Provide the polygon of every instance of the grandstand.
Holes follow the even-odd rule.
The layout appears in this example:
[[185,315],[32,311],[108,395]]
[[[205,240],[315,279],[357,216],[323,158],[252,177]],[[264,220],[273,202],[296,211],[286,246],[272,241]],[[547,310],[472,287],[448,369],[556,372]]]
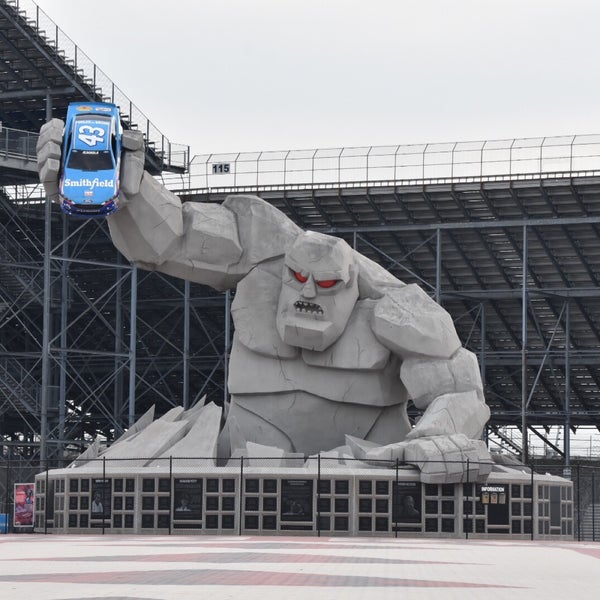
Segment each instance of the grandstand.
[[[590,136],[367,148],[351,148],[197,156],[191,159],[188,147],[173,144],[32,1],[0,0],[0,46],[6,67],[0,77],[0,433],[7,452],[45,461],[84,449],[97,435],[110,442],[154,403],[160,415],[176,405],[190,406],[204,395],[221,403],[227,394],[225,383],[232,326],[228,310],[234,292],[219,295],[205,287],[132,268],[112,247],[104,221],[68,219],[44,200],[36,179],[34,150],[38,127],[50,117],[64,118],[68,102],[100,100],[118,103],[127,127],[140,129],[146,138],[146,167],[187,202],[220,202],[228,193],[255,193],[282,210],[302,227],[337,235],[408,283],[418,283],[451,313],[463,343],[478,356],[492,414],[487,433],[504,451],[528,457],[527,440],[571,463],[571,434],[586,428],[600,428],[600,136]],[[557,427],[563,434],[559,444],[553,434]]]

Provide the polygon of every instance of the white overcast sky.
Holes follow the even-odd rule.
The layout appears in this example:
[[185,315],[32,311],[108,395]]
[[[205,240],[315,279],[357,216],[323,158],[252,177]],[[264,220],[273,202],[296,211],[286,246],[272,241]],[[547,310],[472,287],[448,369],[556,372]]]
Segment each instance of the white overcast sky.
[[600,133],[600,33],[600,2],[593,0],[100,0],[39,0],[38,4],[127,95],[171,141],[190,145],[193,153],[385,145]]

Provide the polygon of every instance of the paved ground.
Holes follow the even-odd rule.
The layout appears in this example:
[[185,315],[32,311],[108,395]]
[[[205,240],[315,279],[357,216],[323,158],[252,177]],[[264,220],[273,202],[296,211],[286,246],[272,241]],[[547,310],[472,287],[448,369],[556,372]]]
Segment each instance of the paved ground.
[[368,538],[181,536],[109,536],[1,535],[0,540],[0,599],[47,600],[110,598],[124,600],[226,599],[261,600],[320,600],[363,599],[367,600],[492,599],[597,600],[600,596],[600,544],[568,542],[534,542]]

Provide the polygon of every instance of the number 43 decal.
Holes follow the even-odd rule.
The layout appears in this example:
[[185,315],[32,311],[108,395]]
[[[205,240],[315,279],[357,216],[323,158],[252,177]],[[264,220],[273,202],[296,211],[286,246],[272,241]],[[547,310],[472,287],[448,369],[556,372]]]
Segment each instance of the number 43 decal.
[[105,130],[99,127],[95,127],[87,125],[83,125],[79,129],[77,138],[92,148],[95,144],[104,142]]

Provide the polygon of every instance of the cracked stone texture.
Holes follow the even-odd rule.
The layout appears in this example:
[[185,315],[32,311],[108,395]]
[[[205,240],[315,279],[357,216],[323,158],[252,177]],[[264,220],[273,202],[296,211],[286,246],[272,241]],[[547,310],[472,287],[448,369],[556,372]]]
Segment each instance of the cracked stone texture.
[[60,169],[61,148],[64,126],[64,122],[58,119],[53,119],[42,126],[36,147],[38,170],[40,181],[43,185],[46,194],[54,201],[58,201],[58,176]]
[[[462,348],[449,314],[416,285],[405,285],[380,266],[342,243],[322,234],[304,232],[275,207],[253,195],[228,196],[222,205],[196,202],[184,203],[143,170],[141,135],[127,132],[123,138],[120,209],[107,219],[114,245],[130,260],[141,268],[158,271],[224,290],[238,286],[232,310],[236,328],[230,360],[229,383],[232,401],[226,426],[217,441],[219,419],[215,408],[197,407],[187,412],[174,410],[155,422],[140,422],[103,455],[128,458],[207,453],[211,456],[227,448],[238,454],[255,452],[249,444],[274,446],[273,455],[288,457],[293,451],[310,454],[346,445],[345,434],[382,445],[378,448],[357,450],[361,455],[407,457],[420,460],[428,477],[459,477],[449,466],[444,475],[425,463],[426,449],[434,456],[484,456],[479,442],[453,435],[456,431],[476,438],[490,412],[484,404],[476,358]],[[38,148],[39,174],[47,192],[56,194],[63,123],[55,119],[42,128]],[[312,277],[329,264],[340,268],[340,279],[348,284],[330,296],[316,288]],[[297,285],[291,274],[289,260],[315,267],[306,287]],[[409,394],[425,413],[405,442],[410,427],[404,411]],[[289,308],[306,305],[320,306],[307,327],[308,314],[291,313]],[[340,251],[344,258],[326,262],[337,253],[321,252],[328,245]],[[289,301],[283,298],[286,285]]]
[[390,358],[390,351],[377,340],[370,325],[370,317],[377,301],[371,300],[365,300],[357,303],[344,332],[343,341],[334,343],[323,351],[318,351],[303,349],[302,356],[306,364],[323,367],[331,367],[339,369],[361,369],[376,370],[383,369]]
[[466,392],[441,395],[430,404],[416,426],[406,438],[411,439],[419,437],[445,435],[456,433],[462,433],[473,439],[479,438],[490,414],[489,408],[481,401],[476,391]]
[[[122,254],[131,261],[152,271],[173,254],[179,244],[183,229],[183,222],[180,201],[145,172],[140,185],[140,193],[129,198],[123,207],[107,219],[112,240]],[[152,202],[148,202],[146,198],[153,198]]]
[[276,257],[282,257],[295,239],[303,230],[296,225],[283,213],[277,210],[273,210],[273,207],[256,196],[239,194],[227,197],[223,203],[223,207],[233,212],[236,216],[241,245],[244,250],[243,262],[246,266],[246,273],[253,266]]
[[283,466],[285,451],[282,449],[251,442],[247,442],[246,447],[246,456],[249,458],[247,464],[252,467],[260,467],[277,468]]
[[292,358],[298,356],[299,349],[285,343],[279,335],[275,326],[275,318],[281,285],[281,260],[261,265],[252,270],[238,285],[235,297],[231,306],[231,311],[236,327],[236,334],[241,344],[259,354],[270,357],[285,358]]
[[419,354],[434,358],[449,358],[462,346],[454,328],[450,315],[414,283],[403,287],[389,291],[376,305],[373,317],[373,330],[379,340],[399,356],[406,357],[412,354]]
[[483,402],[483,390],[477,357],[471,352],[461,347],[450,360],[434,359],[420,356],[406,358],[401,365],[400,376],[412,400],[417,408],[424,409],[438,396],[449,393],[476,391],[481,402]]
[[[164,460],[151,462],[149,466],[160,466],[165,464],[165,459],[172,457],[176,460],[177,467],[190,466],[204,466],[216,464],[217,450],[217,439],[219,433],[222,409],[212,402],[206,405],[191,409],[180,415],[179,420],[187,423],[190,427],[184,437],[166,450],[158,457]],[[209,459],[203,462],[197,459]]]
[[[108,459],[119,459],[119,466],[146,466],[153,461],[147,459],[153,459],[160,456],[182,439],[189,429],[189,424],[185,421],[166,421],[159,419],[130,439],[107,450],[102,456]],[[140,462],[139,458],[146,459]]]
[[[227,430],[222,436],[235,452],[248,452],[247,443],[262,444],[265,439],[283,452],[317,452],[343,444],[345,434],[372,440],[383,445],[404,437],[410,429],[403,410],[407,397],[406,383],[418,407],[431,404],[420,424],[419,435],[480,430],[480,419],[467,413],[476,413],[473,396],[447,397],[452,392],[481,389],[471,353],[457,352],[461,346],[448,314],[415,285],[405,285],[369,259],[356,254],[360,298],[340,337],[323,351],[300,349],[282,341],[275,324],[280,296],[282,263],[286,251],[302,232],[286,216],[254,196],[228,197],[222,205],[182,202],[145,173],[136,192],[140,165],[135,152],[125,155],[130,167],[122,208],[108,219],[112,240],[125,256],[141,267],[200,282],[221,290],[238,286],[232,310],[236,328],[231,357],[229,386],[235,400]],[[167,452],[179,454],[214,454],[216,436],[208,433],[218,419],[209,418],[205,429],[186,421],[162,419],[116,444],[112,454],[158,456]],[[53,140],[57,136],[58,124],[48,128],[42,159],[48,169],[57,153]],[[160,453],[157,441],[148,439],[151,432],[171,439]],[[206,442],[206,446],[192,444],[191,430]],[[321,423],[315,428],[314,415],[318,414]],[[127,146],[136,147],[135,138]]]
[[[421,481],[428,483],[452,483],[468,481],[473,482],[485,482],[493,466],[492,462],[486,447],[482,441],[469,439],[462,433],[449,436],[437,436],[412,440],[406,443],[404,450],[404,461],[418,467],[421,473]],[[467,459],[469,463],[467,470]]]
[[[344,444],[347,433],[359,438],[367,438],[380,415],[390,409],[361,405],[354,405],[329,401],[298,391],[283,394],[265,395],[258,403],[254,397],[233,396],[228,420],[233,417],[243,432],[245,440],[278,447],[288,452],[300,452],[310,455],[329,448],[333,448]],[[398,434],[398,430],[387,432],[393,438],[372,440],[378,443],[391,442]],[[231,445],[232,451],[236,449],[232,440]]]
[[155,410],[155,406],[153,405],[130,427],[114,442],[111,447],[113,447],[117,444],[122,442],[132,437],[144,429],[151,424],[154,420]]
[[399,378],[399,364],[393,357],[382,370],[370,370],[313,368],[302,360],[274,359],[268,356],[263,356],[250,350],[240,343],[236,331],[230,361],[229,389],[231,393],[240,395],[253,394],[269,395],[302,390],[316,396],[339,402],[376,407],[401,403],[406,399],[406,391]]

